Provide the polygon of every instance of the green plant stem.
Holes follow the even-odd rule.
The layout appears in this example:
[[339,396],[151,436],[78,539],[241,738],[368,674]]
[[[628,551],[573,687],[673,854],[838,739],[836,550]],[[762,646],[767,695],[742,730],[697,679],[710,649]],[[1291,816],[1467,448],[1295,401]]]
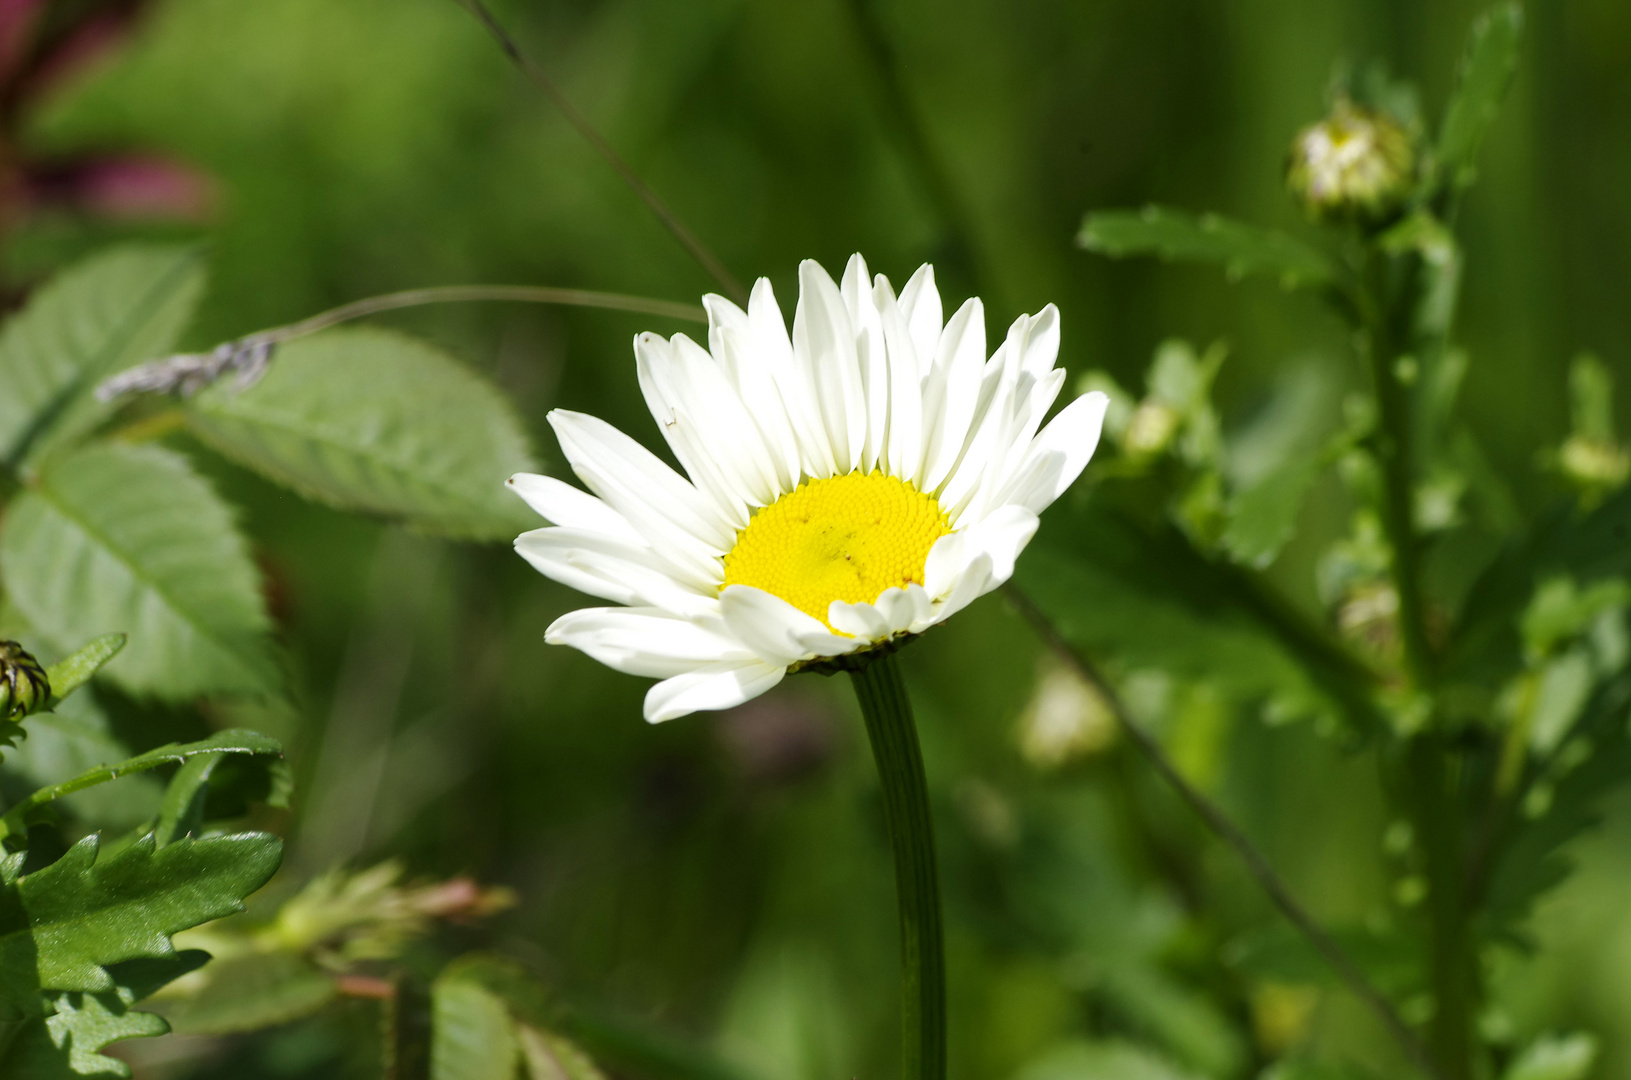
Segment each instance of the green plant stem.
[[1069,641],[1029,596],[1011,582],[1004,586],[1005,594],[1049,647],[1103,697],[1122,730],[1168,784],[1235,854],[1282,915],[1306,938],[1344,984],[1376,1015],[1418,1069],[1433,1080],[1444,1080],[1425,1047],[1387,999],[1369,980],[1361,968],[1300,904],[1266,858],[1220,806],[1189,782],[1156,739],[1136,721],[1119,695],[1089,658]]
[[1412,739],[1406,748],[1404,771],[1413,826],[1422,851],[1427,882],[1426,912],[1430,931],[1429,970],[1435,1008],[1429,1028],[1429,1047],[1444,1080],[1471,1080],[1474,1074],[1474,1024],[1476,1011],[1478,972],[1468,913],[1463,827],[1455,761],[1441,734],[1429,731]]
[[904,1080],[944,1080],[946,1067],[945,981],[940,902],[932,824],[925,773],[910,704],[895,656],[883,655],[852,674],[882,786],[886,820],[894,856],[901,937]]
[[[1432,682],[1434,665],[1426,630],[1425,607],[1420,580],[1420,550],[1414,526],[1414,495],[1413,426],[1407,388],[1401,380],[1398,362],[1408,337],[1419,261],[1413,256],[1404,258],[1404,283],[1391,281],[1393,265],[1385,255],[1374,251],[1369,257],[1365,276],[1367,297],[1367,349],[1380,415],[1380,427],[1374,447],[1383,471],[1382,523],[1393,552],[1392,574],[1399,601],[1399,624],[1407,672],[1415,690],[1427,690]],[[1397,295],[1407,298],[1402,302],[1393,300]]]

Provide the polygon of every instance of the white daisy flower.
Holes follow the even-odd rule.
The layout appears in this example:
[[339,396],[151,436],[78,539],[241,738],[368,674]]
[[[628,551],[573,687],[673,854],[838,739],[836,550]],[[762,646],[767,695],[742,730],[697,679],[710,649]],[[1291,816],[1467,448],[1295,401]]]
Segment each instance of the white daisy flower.
[[1096,447],[1107,402],[1102,392],[1082,395],[1041,428],[1066,376],[1057,368],[1058,312],[1052,305],[1015,321],[1002,345],[987,359],[982,304],[971,298],[946,323],[930,266],[921,267],[898,297],[882,275],[872,280],[857,254],[838,285],[816,262],[804,261],[791,338],[767,279],[757,281],[746,312],[718,295],[704,298],[710,325],[707,349],[684,335],[639,334],[634,344],[643,395],[688,480],[628,436],[593,416],[557,409],[548,415],[568,462],[592,495],[553,477],[518,473],[508,484],[551,525],[520,535],[515,549],[546,577],[623,606],[583,608],[561,617],[547,630],[546,641],[575,647],[619,671],[661,679],[645,697],[645,717],[653,722],[740,704],[775,686],[789,671],[884,647],[939,623],[1010,578],[1017,556],[1038,529],[1038,515],[1077,478]]

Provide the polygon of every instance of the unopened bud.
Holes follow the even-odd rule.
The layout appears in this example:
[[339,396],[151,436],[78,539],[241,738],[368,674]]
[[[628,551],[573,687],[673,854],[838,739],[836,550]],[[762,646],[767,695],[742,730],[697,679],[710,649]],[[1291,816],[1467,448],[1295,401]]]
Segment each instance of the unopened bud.
[[1631,455],[1622,447],[1610,441],[1575,435],[1564,442],[1558,454],[1558,466],[1567,478],[1582,488],[1608,491],[1618,488],[1631,478]]
[[1152,457],[1166,451],[1178,429],[1181,419],[1179,412],[1165,403],[1151,398],[1141,403],[1133,413],[1123,434],[1123,449],[1128,455],[1139,458]]
[[1339,101],[1328,118],[1303,130],[1294,140],[1287,169],[1287,185],[1313,218],[1320,220],[1359,220],[1373,222],[1383,220],[1399,207],[1411,189],[1415,171],[1415,152],[1411,136],[1399,123],[1382,113]]
[[42,707],[50,700],[51,693],[49,679],[40,664],[15,641],[0,640],[0,719],[19,720]]

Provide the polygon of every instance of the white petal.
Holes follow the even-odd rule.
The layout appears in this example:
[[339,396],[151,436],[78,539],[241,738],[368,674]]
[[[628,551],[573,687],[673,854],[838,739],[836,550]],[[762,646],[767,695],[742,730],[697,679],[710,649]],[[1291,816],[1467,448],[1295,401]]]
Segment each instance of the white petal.
[[885,278],[879,275],[874,289],[873,300],[880,313],[887,352],[890,383],[887,441],[884,466],[891,475],[915,484],[919,481],[923,457],[921,366],[920,356],[901,310]]
[[795,361],[809,381],[825,432],[830,442],[834,466],[838,474],[848,473],[858,465],[865,444],[866,410],[856,349],[855,333],[839,290],[826,271],[811,259],[800,264],[800,296],[795,313],[793,337]]
[[872,298],[872,289],[864,260],[858,253],[851,258],[842,280],[841,291],[856,337],[856,346],[865,413],[865,437],[860,458],[855,467],[868,474],[877,468],[884,452],[890,416],[890,385],[889,364],[880,313]]
[[942,334],[934,355],[933,367],[924,384],[924,418],[931,423],[927,434],[926,464],[922,488],[926,491],[937,491],[961,456],[980,393],[985,356],[985,336],[982,305],[977,297],[966,302],[953,317]]
[[992,586],[1004,582],[1012,576],[1017,556],[1035,535],[1040,522],[1037,515],[1023,506],[1009,505],[1000,508],[989,516],[970,527],[966,532],[969,549],[989,557],[991,561]]
[[721,520],[715,507],[683,478],[631,438],[597,418],[557,409],[547,415],[567,458],[585,484],[633,525],[649,545],[661,550],[666,557],[700,575],[722,577],[723,570],[718,558],[734,543],[735,533],[728,521]]
[[715,664],[669,678],[652,687],[645,697],[644,716],[650,723],[658,723],[681,717],[700,710],[716,710],[734,707],[760,695],[778,684],[785,675],[786,667],[758,662]]
[[911,583],[903,588],[891,588],[884,591],[873,604],[884,617],[894,633],[915,632],[925,627],[933,621],[933,605],[926,590],[921,584]]
[[930,599],[935,602],[943,600],[955,586],[975,554],[969,544],[966,530],[960,530],[941,537],[933,544],[925,561],[924,588]]
[[941,299],[936,288],[932,266],[924,264],[914,274],[900,294],[900,310],[914,343],[916,354],[925,367],[932,362],[943,327],[943,312]]
[[783,494],[796,487],[801,470],[799,443],[773,374],[770,358],[755,353],[753,332],[747,315],[725,298],[710,294],[703,299],[710,319],[710,350],[736,388],[743,404],[773,457],[778,487]]
[[718,615],[717,584],[690,576],[664,559],[660,553],[642,543],[631,544],[604,534],[578,529],[551,527],[522,534],[514,543],[516,551],[543,575],[579,591],[632,606],[657,606],[682,616]]
[[1109,399],[1100,391],[1093,391],[1078,398],[1058,414],[1037,437],[997,501],[1021,505],[1038,514],[1057,499],[1078,477],[1096,449]]
[[720,595],[721,610],[726,626],[745,645],[763,660],[785,666],[801,659],[846,654],[865,644],[834,634],[822,623],[778,597],[758,588],[742,585],[729,585]]
[[626,673],[648,677],[667,678],[708,664],[753,662],[751,654],[729,638],[657,609],[589,608],[571,612],[554,621],[544,636],[548,643],[574,647],[607,666]]
[[832,476],[836,471],[831,441],[825,434],[811,384],[797,364],[784,320],[768,279],[760,278],[751,293],[748,312],[753,354],[762,358],[778,389],[799,446],[801,460],[799,470],[814,476]]
[[834,600],[829,606],[828,621],[835,630],[869,642],[885,641],[892,637],[892,630],[888,621],[874,605],[865,603],[849,603]]
[[554,477],[528,473],[517,473],[507,481],[509,487],[533,509],[551,524],[596,531],[637,546],[646,542],[624,517],[601,500]]
[[711,355],[685,335],[679,333],[671,341],[684,406],[699,422],[698,443],[719,457],[721,467],[739,497],[755,505],[768,505],[780,492],[774,460],[730,379]]
[[990,555],[982,552],[969,563],[939,607],[936,613],[936,622],[942,622],[956,614],[970,603],[989,592],[999,584],[992,573],[992,560]]
[[704,407],[689,391],[688,381],[676,356],[677,346],[655,334],[643,333],[635,338],[638,381],[648,406],[663,435],[691,482],[714,503],[717,515],[729,523],[733,530],[745,527],[749,516],[748,496],[738,488],[733,460],[705,433],[709,426]]

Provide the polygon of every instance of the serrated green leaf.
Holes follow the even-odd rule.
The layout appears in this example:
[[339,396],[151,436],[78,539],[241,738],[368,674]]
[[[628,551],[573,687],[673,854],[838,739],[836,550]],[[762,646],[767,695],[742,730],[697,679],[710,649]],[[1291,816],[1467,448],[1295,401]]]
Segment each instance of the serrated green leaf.
[[184,993],[164,992],[154,998],[148,1007],[168,1020],[177,1033],[192,1035],[223,1035],[265,1030],[318,1012],[338,995],[334,978],[297,953],[278,951],[218,958],[186,985]]
[[433,1035],[431,1057],[431,1080],[513,1080],[520,1051],[514,1026],[503,999],[477,982],[455,976],[437,978],[432,990]]
[[1368,729],[1376,720],[1352,666],[1343,664],[1332,647],[1290,630],[1291,640],[1262,618],[1264,605],[1241,593],[1227,570],[1204,559],[1168,525],[1150,529],[1096,499],[1056,504],[1045,527],[1017,565],[1015,581],[1067,639],[1097,659],[1113,659],[1121,669],[1158,668],[1179,678],[1208,679],[1234,702],[1265,702],[1275,719],[1338,713]]
[[131,1009],[114,994],[65,993],[52,999],[53,1014],[32,1019],[6,1047],[0,1059],[0,1071],[9,1080],[70,1080],[77,1077],[132,1077],[128,1064],[103,1055],[100,1051],[118,1040],[163,1035],[169,1031],[169,1025],[157,1015]]
[[[92,692],[83,692],[60,704],[54,712],[33,716],[28,723],[29,736],[11,755],[8,764],[26,779],[43,787],[61,778],[77,776],[110,761],[121,761],[131,755],[131,749],[113,734],[108,716]],[[158,808],[163,786],[152,776],[135,776],[117,785],[92,787],[66,796],[67,809],[80,820],[102,829],[129,829],[150,820]]]
[[1078,244],[1088,250],[1114,257],[1153,255],[1169,261],[1210,263],[1222,266],[1232,279],[1259,273],[1274,276],[1285,288],[1330,286],[1340,279],[1340,267],[1324,252],[1285,234],[1213,215],[1194,216],[1180,211],[1152,206],[1139,211],[1102,211],[1088,214],[1077,237]]
[[1502,1075],[1502,1080],[1583,1080],[1589,1073],[1596,1060],[1598,1049],[1597,1040],[1585,1032],[1561,1036],[1543,1036],[1530,1045],[1513,1061]]
[[1456,188],[1466,187],[1475,178],[1475,158],[1483,140],[1498,113],[1516,71],[1523,28],[1523,13],[1519,3],[1504,3],[1490,10],[1475,21],[1460,71],[1456,90],[1447,108],[1438,143],[1438,166],[1445,182]]
[[198,249],[142,245],[119,248],[99,254],[63,272],[34,295],[26,306],[0,329],[0,407],[0,457],[14,463],[26,452],[31,463],[105,415],[94,395],[95,384],[108,374],[168,352],[188,321],[203,287],[203,263]]
[[162,848],[177,839],[197,831],[202,822],[204,805],[212,773],[226,757],[220,753],[208,753],[191,757],[182,765],[166,788],[153,831],[157,845]]
[[45,638],[64,651],[108,630],[130,633],[132,641],[106,676],[133,692],[179,699],[218,693],[270,693],[279,683],[268,636],[269,623],[256,569],[227,507],[181,455],[152,445],[99,445],[56,461],[9,507],[5,531],[0,534],[0,574],[9,597]]
[[225,754],[281,755],[282,747],[277,741],[258,733],[242,730],[228,730],[204,740],[188,744],[168,744],[115,764],[100,765],[69,780],[38,790],[9,808],[0,820],[0,838],[20,832],[27,815],[36,808],[67,795],[126,776],[146,771],[167,764],[184,764],[194,757]]
[[1558,775],[1538,777],[1537,782],[1548,795],[1541,807],[1514,805],[1497,831],[1491,848],[1498,853],[1490,871],[1484,904],[1490,928],[1498,933],[1516,934],[1538,898],[1565,880],[1574,868],[1567,847],[1571,841],[1600,824],[1602,803],[1609,793],[1631,781],[1631,733],[1626,729],[1626,710],[1631,701],[1631,676],[1623,675],[1598,690],[1574,728],[1575,745],[1586,751],[1585,757]]
[[315,500],[343,509],[384,516],[430,531],[465,537],[508,538],[533,524],[503,484],[511,474],[535,468],[524,430],[498,390],[434,346],[401,334],[375,329],[344,329],[295,341],[278,348],[265,379],[246,391],[222,383],[195,397],[188,410],[189,425],[205,442],[235,460]]
[[127,635],[122,633],[110,633],[99,636],[63,660],[50,666],[47,672],[55,704],[67,698],[92,678],[98,670],[120,652],[128,641]]
[[41,991],[111,992],[119,985],[107,966],[139,958],[161,958],[174,955],[171,934],[243,910],[243,900],[267,881],[281,862],[281,841],[267,833],[251,833],[200,840],[184,839],[159,850],[150,838],[98,860],[99,837],[86,837],[50,866],[0,885],[0,1009],[14,1015],[38,1015]]

